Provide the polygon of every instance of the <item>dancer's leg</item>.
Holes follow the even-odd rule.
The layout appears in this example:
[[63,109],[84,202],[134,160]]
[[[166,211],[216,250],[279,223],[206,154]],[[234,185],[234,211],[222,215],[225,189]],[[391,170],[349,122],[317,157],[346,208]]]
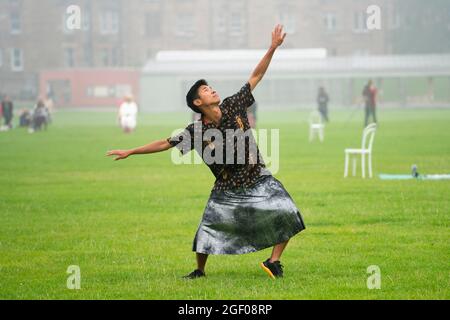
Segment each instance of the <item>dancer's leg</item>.
[[283,267],[280,262],[280,260],[281,256],[289,241],[288,239],[288,241],[275,245],[273,248],[272,254],[271,258],[267,260],[260,264],[261,268],[268,274],[270,278],[274,279],[278,278],[283,277]]
[[203,272],[204,272],[205,267],[208,257],[208,255],[206,254],[198,253],[196,254],[197,264],[197,269]]
[[278,244],[273,247],[272,255],[270,259],[270,263],[271,262],[279,261],[283,252],[285,249],[289,241],[288,239],[288,241]]

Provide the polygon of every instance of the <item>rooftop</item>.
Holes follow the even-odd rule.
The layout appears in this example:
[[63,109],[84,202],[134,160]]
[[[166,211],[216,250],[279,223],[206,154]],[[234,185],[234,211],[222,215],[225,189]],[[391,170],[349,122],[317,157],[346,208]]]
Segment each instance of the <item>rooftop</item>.
[[[326,49],[282,49],[277,51],[270,67],[271,75],[282,74],[295,74],[302,77],[315,76],[348,76],[353,75],[370,76],[387,75],[450,75],[450,54],[419,55],[382,56],[327,57]],[[160,51],[155,58],[147,62],[143,70],[144,74],[209,75],[216,75],[220,74],[229,75],[250,73],[265,54],[266,50],[235,50],[225,51]]]

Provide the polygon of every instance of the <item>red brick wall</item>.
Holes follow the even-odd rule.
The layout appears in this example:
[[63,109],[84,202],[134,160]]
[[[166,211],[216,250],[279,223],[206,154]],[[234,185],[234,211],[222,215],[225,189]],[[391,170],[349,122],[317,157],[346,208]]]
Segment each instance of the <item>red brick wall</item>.
[[[47,85],[56,81],[68,81],[68,85],[66,90],[62,90],[58,85],[54,85],[55,102],[57,106],[84,107],[99,107],[114,106],[118,105],[123,98],[124,91],[130,91],[134,95],[136,100],[139,100],[139,83],[140,71],[131,69],[74,69],[70,70],[63,70],[45,71],[40,73],[39,90],[41,97],[47,96]],[[64,92],[70,92],[66,99],[63,99]],[[103,95],[106,91],[110,94]],[[129,90],[125,87],[129,86]]]

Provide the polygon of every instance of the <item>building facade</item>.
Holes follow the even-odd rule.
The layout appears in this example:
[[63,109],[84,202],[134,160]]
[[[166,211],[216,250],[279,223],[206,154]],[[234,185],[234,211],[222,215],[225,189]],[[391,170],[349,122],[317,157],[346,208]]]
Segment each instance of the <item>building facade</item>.
[[[392,33],[401,27],[402,18],[395,3],[403,0],[238,0],[77,0],[0,0],[0,92],[22,99],[34,99],[38,93],[39,72],[50,70],[89,68],[140,68],[160,50],[199,50],[256,49],[266,48],[270,42],[270,33],[275,23],[282,23],[289,35],[284,46],[288,49],[299,48],[326,48],[329,56],[384,55],[393,53]],[[381,30],[368,31],[366,25],[367,7],[375,3],[381,8]],[[80,27],[74,30],[66,25],[73,13],[66,10],[74,4],[80,8]]]

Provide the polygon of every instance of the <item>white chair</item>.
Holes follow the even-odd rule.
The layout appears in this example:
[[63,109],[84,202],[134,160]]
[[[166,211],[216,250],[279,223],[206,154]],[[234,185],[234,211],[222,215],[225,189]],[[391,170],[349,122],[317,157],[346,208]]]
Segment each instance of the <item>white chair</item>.
[[377,128],[375,123],[369,125],[364,129],[363,134],[362,141],[362,145],[361,149],[345,149],[345,167],[344,178],[348,177],[348,169],[350,157],[353,156],[353,176],[357,175],[356,174],[357,157],[361,154],[362,178],[365,178],[365,159],[367,154],[368,162],[368,166],[369,176],[371,179],[373,175],[372,168],[372,149],[375,135]]
[[316,135],[317,135],[322,143],[324,140],[324,127],[325,127],[322,121],[322,117],[319,112],[315,111],[310,114],[309,120],[310,128],[309,136],[309,140],[311,143]]

